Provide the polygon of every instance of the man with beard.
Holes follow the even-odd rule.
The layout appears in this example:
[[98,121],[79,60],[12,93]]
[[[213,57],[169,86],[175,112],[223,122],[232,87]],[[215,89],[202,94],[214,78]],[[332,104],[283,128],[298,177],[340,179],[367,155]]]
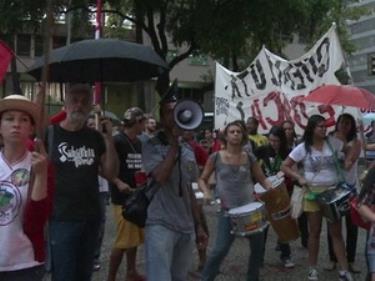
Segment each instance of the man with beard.
[[47,141],[49,149],[50,158],[55,167],[56,175],[56,187],[53,210],[50,222],[50,244],[52,267],[52,281],[91,281],[96,244],[101,221],[98,177],[99,173],[108,180],[112,180],[118,173],[118,159],[113,144],[111,123],[107,120],[102,120],[100,132],[87,127],[85,123],[91,109],[92,99],[91,89],[85,85],[75,85],[70,88],[65,97],[65,110],[67,114],[67,118],[57,125],[53,125],[48,131]]
[[141,135],[138,136],[139,139],[142,143],[147,141],[150,138],[154,137],[157,129],[157,123],[155,118],[150,114],[145,114],[146,121],[145,122],[144,130]]

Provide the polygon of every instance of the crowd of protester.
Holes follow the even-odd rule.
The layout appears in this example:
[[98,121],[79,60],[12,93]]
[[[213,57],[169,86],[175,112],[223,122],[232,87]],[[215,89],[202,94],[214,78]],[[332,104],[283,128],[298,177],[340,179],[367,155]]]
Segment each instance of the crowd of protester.
[[[258,132],[259,121],[252,116],[246,122],[239,120],[233,121],[220,130],[205,129],[200,132],[184,131],[177,127],[173,114],[176,98],[172,92],[160,99],[159,120],[135,106],[125,110],[121,124],[116,124],[92,112],[92,92],[87,85],[74,85],[66,93],[63,118],[46,127],[44,142],[32,139],[38,126],[40,107],[22,96],[9,96],[0,101],[0,133],[2,146],[0,156],[0,281],[41,281],[46,271],[51,271],[52,281],[91,281],[93,271],[101,269],[100,256],[106,220],[106,207],[110,204],[116,231],[111,250],[107,281],[115,281],[122,261],[126,256],[126,281],[186,281],[193,259],[194,246],[198,249],[200,280],[215,280],[236,236],[233,230],[233,222],[228,213],[231,209],[258,201],[254,187],[257,182],[268,192],[274,188],[270,178],[276,176],[283,177],[288,196],[297,188],[306,188],[298,223],[301,245],[308,250],[307,280],[319,280],[318,261],[323,215],[321,207],[315,199],[320,194],[335,187],[339,182],[337,162],[341,163],[341,173],[352,192],[359,194],[358,210],[369,222],[375,222],[374,203],[374,169],[369,171],[361,191],[358,176],[358,161],[362,147],[354,117],[346,113],[339,116],[334,131],[328,135],[324,116],[311,115],[301,138],[296,135],[293,122],[287,121],[273,127],[264,135]],[[358,228],[347,213],[342,219],[327,222],[330,264],[324,265],[326,270],[338,270],[338,281],[352,281],[352,275],[360,272],[355,263],[358,233]],[[139,187],[135,175],[141,172],[147,175],[149,183],[156,186],[157,190],[150,203],[145,228],[140,227],[125,219],[122,214],[124,201]],[[262,230],[247,236],[249,243],[249,256],[246,281],[260,281],[259,272],[264,263],[267,236],[270,226],[265,226]],[[212,249],[207,253],[209,234],[203,206],[205,202],[220,202],[215,239]],[[278,240],[274,248],[280,252],[280,265],[293,270],[293,250],[288,241]],[[369,280],[375,280],[375,244],[373,226],[368,233],[367,253]],[[137,268],[137,253],[145,256],[146,271],[144,275]],[[204,200],[197,200],[193,184],[198,184]],[[341,221],[345,220],[346,238],[344,242]],[[138,253],[138,247],[144,244],[145,253]]]

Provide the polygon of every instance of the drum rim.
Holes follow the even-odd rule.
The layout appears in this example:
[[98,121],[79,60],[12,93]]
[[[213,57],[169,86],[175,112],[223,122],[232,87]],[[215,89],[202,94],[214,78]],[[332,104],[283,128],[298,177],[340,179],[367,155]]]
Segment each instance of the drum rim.
[[[227,213],[232,216],[239,215],[247,214],[251,211],[254,211],[262,208],[263,207],[264,209],[264,203],[257,201],[255,201],[241,206],[228,209]],[[256,205],[259,207],[248,210],[246,211],[248,212],[235,213],[231,213],[231,211],[247,206],[249,205]]]

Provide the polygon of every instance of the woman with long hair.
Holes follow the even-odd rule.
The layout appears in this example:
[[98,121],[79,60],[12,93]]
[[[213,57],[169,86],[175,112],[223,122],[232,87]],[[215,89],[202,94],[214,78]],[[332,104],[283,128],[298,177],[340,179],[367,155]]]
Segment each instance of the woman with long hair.
[[[344,169],[343,173],[345,177],[346,183],[350,185],[356,192],[359,188],[358,175],[358,160],[361,149],[361,143],[357,136],[357,126],[354,118],[351,114],[345,113],[339,116],[337,120],[335,130],[332,136],[340,140],[344,143],[344,150],[345,156]],[[350,214],[349,213],[345,216],[346,226],[346,254],[349,265],[349,270],[354,273],[359,273],[360,271],[355,265],[354,266],[358,234],[358,227],[352,223]],[[327,270],[334,270],[336,266],[337,260],[334,254],[332,244],[332,240],[329,234],[327,232],[329,249],[330,263],[324,268]]]
[[[224,214],[230,209],[248,204],[255,200],[253,196],[254,188],[252,178],[253,177],[267,189],[271,189],[271,183],[267,180],[254,156],[243,149],[243,146],[247,141],[246,129],[241,121],[235,121],[230,123],[226,126],[223,134],[225,147],[223,150],[214,153],[209,157],[199,181],[199,185],[204,192],[206,200],[212,200],[212,194],[209,189],[208,180],[212,173],[216,172],[216,188],[217,194],[221,201],[221,205],[222,209],[219,215],[217,227],[217,234],[215,244],[204,267],[202,274],[202,280],[207,281],[213,281],[219,272],[220,265],[227,254],[235,238],[231,231],[232,226],[230,218]],[[250,244],[251,254],[249,260],[247,278],[248,281],[259,281],[259,271],[262,261],[263,254],[264,236],[263,232],[259,232],[248,236]]]
[[[294,149],[297,146],[298,142],[298,138],[295,129],[294,123],[290,120],[285,120],[281,125],[285,133],[287,141],[287,144],[290,150]],[[301,243],[302,247],[307,248],[308,240],[308,226],[306,214],[305,212],[302,212],[298,219],[298,224],[300,232],[301,239]],[[290,184],[294,187],[294,185],[297,183],[293,180]],[[298,168],[302,168],[300,167],[295,167]]]
[[[290,151],[283,128],[278,126],[273,126],[269,132],[268,137],[268,144],[258,147],[254,152],[261,166],[263,171],[267,177],[277,175],[280,171],[282,162],[286,159]],[[278,245],[277,247],[281,253],[280,258],[282,263],[285,268],[291,268],[295,266],[291,259],[291,251],[289,243],[286,243],[278,241]],[[290,182],[290,180],[287,176],[284,183],[286,184]],[[265,232],[265,242],[267,239],[268,227]],[[290,194],[289,189],[288,192]]]
[[[318,280],[318,274],[317,267],[321,228],[323,214],[316,200],[316,195],[336,186],[338,179],[336,168],[336,155],[341,156],[343,148],[343,144],[340,140],[326,136],[326,128],[324,116],[314,115],[309,118],[301,143],[294,148],[282,165],[282,171],[287,175],[296,179],[300,186],[306,186],[309,191],[305,196],[303,204],[304,211],[307,212],[309,228],[308,255],[309,269],[308,280]],[[339,220],[328,224],[328,228],[332,238],[334,251],[340,266],[339,277],[339,281],[352,281],[352,277],[348,270],[348,263],[345,254],[345,248],[341,232],[341,224]],[[303,162],[303,175],[299,174],[293,167],[296,163]]]
[[45,223],[47,219],[49,203],[47,188],[47,157],[41,141],[37,141],[35,145],[37,151],[29,152],[28,147],[29,138],[34,134],[35,126],[38,120],[39,107],[21,95],[11,95],[0,101],[0,133],[3,144],[0,154],[0,274],[0,281],[39,281],[43,279],[44,271],[44,261],[45,257],[43,236]]
[[288,147],[291,149],[293,149],[297,144],[298,138],[297,140],[297,135],[295,131],[294,124],[291,120],[286,120],[282,122],[280,126],[284,130]]

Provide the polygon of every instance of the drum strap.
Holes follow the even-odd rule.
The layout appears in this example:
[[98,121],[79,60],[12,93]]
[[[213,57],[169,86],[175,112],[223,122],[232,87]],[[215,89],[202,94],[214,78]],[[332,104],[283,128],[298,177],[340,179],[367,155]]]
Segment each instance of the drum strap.
[[333,149],[332,145],[331,144],[327,138],[327,143],[333,155],[336,171],[338,178],[340,182],[345,182],[345,178],[342,170],[339,163],[337,155],[337,151]]

